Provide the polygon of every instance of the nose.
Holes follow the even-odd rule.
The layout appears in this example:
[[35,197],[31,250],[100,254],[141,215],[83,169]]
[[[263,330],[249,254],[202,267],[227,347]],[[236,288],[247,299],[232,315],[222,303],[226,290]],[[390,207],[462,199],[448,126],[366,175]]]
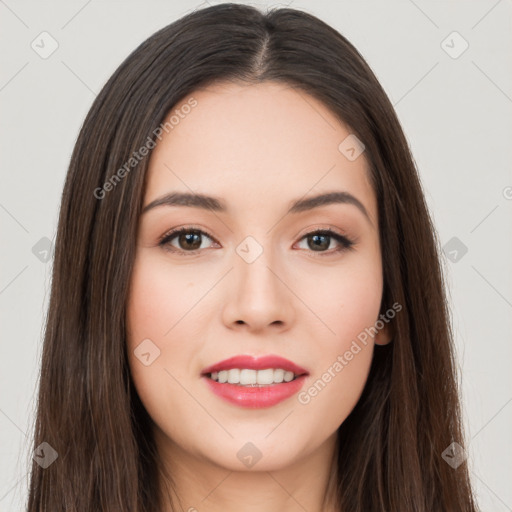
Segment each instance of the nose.
[[260,332],[267,329],[273,332],[288,330],[293,323],[295,314],[294,301],[294,295],[286,274],[271,255],[271,251],[264,250],[256,260],[249,263],[236,253],[234,257],[234,267],[230,274],[226,289],[226,298],[222,312],[223,323],[230,329],[244,330],[254,332]]

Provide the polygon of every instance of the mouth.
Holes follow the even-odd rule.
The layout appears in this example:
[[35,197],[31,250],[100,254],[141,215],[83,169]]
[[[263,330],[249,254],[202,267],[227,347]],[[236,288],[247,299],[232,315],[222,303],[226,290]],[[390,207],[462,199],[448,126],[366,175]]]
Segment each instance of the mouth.
[[213,365],[204,369],[201,373],[211,391],[216,395],[232,404],[242,407],[253,408],[269,407],[281,402],[297,393],[304,384],[309,372],[305,369],[286,359],[276,356],[268,356],[257,358],[250,356],[236,356]]

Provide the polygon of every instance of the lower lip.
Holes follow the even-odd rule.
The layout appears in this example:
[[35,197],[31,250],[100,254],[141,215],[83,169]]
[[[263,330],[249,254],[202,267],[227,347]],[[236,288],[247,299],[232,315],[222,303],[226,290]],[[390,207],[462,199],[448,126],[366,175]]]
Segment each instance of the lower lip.
[[306,375],[302,375],[292,381],[258,387],[248,387],[226,383],[220,383],[207,377],[203,377],[213,393],[227,401],[237,406],[255,409],[269,407],[277,404],[287,399],[295,394],[300,390],[304,383]]

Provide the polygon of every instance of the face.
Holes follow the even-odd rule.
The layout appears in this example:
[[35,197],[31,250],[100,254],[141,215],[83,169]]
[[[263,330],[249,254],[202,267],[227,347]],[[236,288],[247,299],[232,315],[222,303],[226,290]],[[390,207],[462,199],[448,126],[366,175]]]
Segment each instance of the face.
[[[387,325],[375,334],[371,330],[379,318],[383,282],[376,201],[369,179],[364,152],[354,159],[361,147],[350,137],[350,132],[321,102],[284,84],[235,85],[230,83],[212,86],[196,92],[173,109],[172,129],[165,132],[151,155],[144,201],[145,211],[141,216],[127,311],[129,365],[136,389],[154,424],[158,445],[174,457],[189,457],[234,471],[249,467],[247,455],[261,457],[257,464],[260,471],[287,467],[332,445],[337,430],[356,404],[368,375],[374,344],[390,341]],[[309,202],[318,195],[341,192],[339,201]],[[214,365],[237,356],[248,356],[220,367]],[[178,194],[189,194],[197,200],[176,200]],[[197,202],[198,195],[213,197],[206,204]],[[261,383],[252,387],[235,383],[242,376],[242,383]]]

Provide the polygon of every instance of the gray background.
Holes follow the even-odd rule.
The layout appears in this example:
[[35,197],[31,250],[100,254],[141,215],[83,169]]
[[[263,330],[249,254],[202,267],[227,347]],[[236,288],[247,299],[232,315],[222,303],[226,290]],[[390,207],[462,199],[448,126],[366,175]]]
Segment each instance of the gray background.
[[[512,177],[511,173],[512,97],[511,29],[512,7],[510,0],[490,1],[294,1],[290,5],[318,16],[345,35],[366,58],[394,104],[416,160],[442,245],[449,248],[443,257],[447,275],[461,377],[468,438],[467,446],[472,476],[482,510],[495,512],[512,511],[511,463],[512,399],[511,373],[512,335],[512,242]],[[58,1],[48,2],[0,0],[1,59],[0,74],[2,185],[0,195],[0,218],[2,233],[0,300],[3,339],[0,348],[0,511],[22,510],[26,498],[27,474],[44,316],[48,301],[51,261],[44,262],[48,240],[54,240],[61,191],[72,148],[84,117],[98,91],[129,52],[154,32],[202,4],[190,1]],[[56,51],[44,60],[30,45],[50,48],[50,36],[38,36],[45,30],[59,44]],[[257,6],[286,4],[253,2]],[[465,40],[470,46],[459,56]]]

